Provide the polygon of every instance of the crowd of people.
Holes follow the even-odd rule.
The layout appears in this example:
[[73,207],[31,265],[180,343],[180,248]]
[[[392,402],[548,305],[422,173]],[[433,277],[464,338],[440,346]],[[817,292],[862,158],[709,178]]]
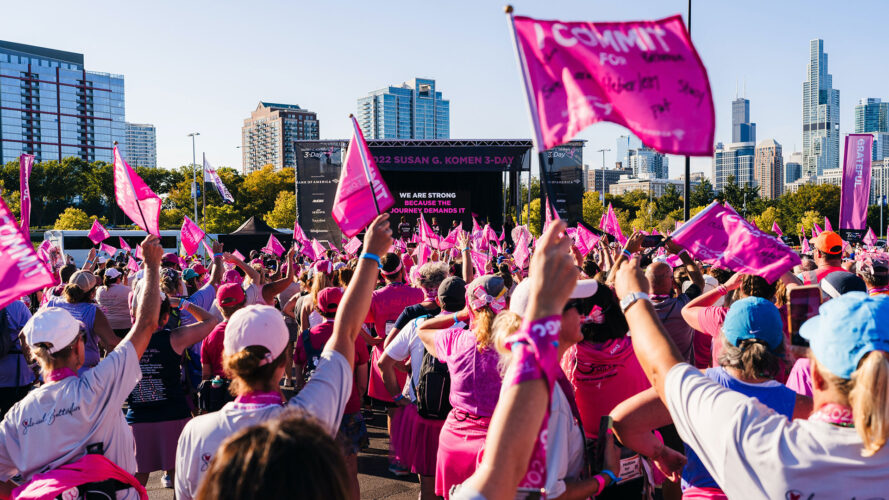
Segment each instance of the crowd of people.
[[[812,241],[812,253],[774,282],[702,263],[668,238],[651,248],[640,231],[619,245],[605,235],[583,253],[562,221],[549,222],[526,264],[514,257],[514,241],[486,242],[488,231],[458,232],[456,249],[417,253],[409,225],[382,214],[367,227],[361,249],[352,255],[333,249],[310,260],[296,245],[282,256],[253,253],[245,261],[215,242],[206,260],[164,253],[157,238],[149,235],[140,246],[140,270],[92,254],[80,268],[68,263],[53,270],[61,283],[8,304],[0,313],[5,331],[0,332],[0,498],[87,498],[88,494],[145,499],[148,474],[163,471],[162,482],[180,499],[260,499],[293,496],[315,499],[359,499],[358,453],[368,446],[367,408],[385,409],[389,439],[389,470],[394,476],[417,475],[421,499],[602,498],[628,499],[885,498],[889,489],[889,327],[889,256],[878,249],[847,245],[835,232],[825,231]],[[817,302],[803,318],[797,297],[813,297]],[[484,262],[472,257],[488,247]]]

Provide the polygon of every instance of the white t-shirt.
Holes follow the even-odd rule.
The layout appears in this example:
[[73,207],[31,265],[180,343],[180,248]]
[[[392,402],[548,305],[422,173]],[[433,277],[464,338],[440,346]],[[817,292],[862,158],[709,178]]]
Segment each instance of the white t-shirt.
[[573,481],[579,478],[583,468],[585,448],[583,435],[580,428],[575,421],[567,398],[557,382],[554,386],[551,402],[547,431],[546,457],[547,465],[547,478],[545,487],[548,498],[555,498],[561,496],[566,490],[566,479]]
[[664,380],[667,405],[680,437],[694,450],[706,468],[729,498],[760,499],[808,498],[821,499],[881,499],[889,496],[889,446],[884,446],[874,457],[861,457],[862,443],[855,429],[839,427],[822,421],[796,419],[791,422],[756,400],[725,388],[706,377],[691,365],[682,362],[671,369]]
[[343,411],[351,393],[353,381],[353,369],[344,356],[335,351],[325,350],[312,377],[302,390],[284,406],[268,406],[256,407],[230,402],[219,411],[194,418],[185,426],[178,440],[175,481],[175,493],[178,500],[189,500],[195,497],[201,480],[220,444],[227,438],[242,428],[261,423],[279,415],[289,407],[304,410],[315,418],[331,435],[335,436],[343,416]]
[[[136,473],[135,446],[133,435],[121,409],[123,403],[142,377],[139,361],[131,341],[120,343],[104,360],[78,377],[70,377],[34,390],[8,412],[0,425],[0,480],[5,481],[19,473],[27,481],[36,473],[44,472],[84,457],[88,444],[103,443],[104,456],[131,474]],[[119,493],[118,498],[139,498],[134,489],[129,489]]]
[[426,320],[428,316],[422,316],[412,320],[402,329],[391,343],[384,349],[384,354],[396,361],[402,361],[410,357],[411,369],[411,378],[407,380],[405,384],[408,388],[408,393],[411,401],[416,402],[417,400],[414,387],[419,384],[419,376],[425,351],[425,347],[418,334],[419,324]]
[[258,304],[262,305],[266,305],[262,292],[263,290],[263,286],[256,283],[251,283],[248,287],[244,289],[245,295],[245,307],[251,305]]

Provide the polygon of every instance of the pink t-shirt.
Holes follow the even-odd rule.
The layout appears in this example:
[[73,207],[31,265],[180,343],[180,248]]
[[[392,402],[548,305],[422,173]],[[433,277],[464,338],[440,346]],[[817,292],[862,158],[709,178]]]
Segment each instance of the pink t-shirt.
[[810,360],[807,358],[798,358],[792,369],[785,385],[798,394],[804,395],[809,397],[813,397],[811,374],[810,367]]
[[449,400],[453,408],[481,417],[490,417],[497,403],[501,387],[501,377],[498,367],[499,355],[491,346],[480,352],[477,347],[476,334],[469,330],[457,329],[451,329],[436,333],[435,348],[438,359],[448,365],[451,381]]
[[213,376],[219,375],[221,377],[225,377],[223,366],[223,350],[224,334],[227,324],[227,320],[216,325],[209,335],[202,340],[200,350],[201,363],[209,365]]
[[619,403],[651,387],[634,353],[630,336],[611,340],[601,344],[584,341],[568,349],[561,360],[562,368],[575,390],[575,399],[586,437],[593,439],[597,437],[600,417],[608,415]]
[[[366,322],[373,323],[377,335],[384,339],[393,327],[398,317],[406,307],[420,303],[425,298],[422,290],[400,283],[392,283],[374,292]],[[368,395],[379,400],[391,402],[392,398],[386,389],[382,379],[382,375],[376,364],[383,351],[383,343],[374,346],[371,359],[371,370],[368,391]],[[402,387],[408,375],[401,371],[395,371],[398,384]]]

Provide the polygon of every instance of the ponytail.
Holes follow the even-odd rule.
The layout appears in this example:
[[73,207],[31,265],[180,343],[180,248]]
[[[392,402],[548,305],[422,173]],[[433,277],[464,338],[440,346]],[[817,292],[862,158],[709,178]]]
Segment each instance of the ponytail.
[[862,456],[869,457],[877,453],[886,443],[889,432],[889,354],[883,351],[871,351],[861,361],[858,368],[852,375],[853,387],[849,394],[849,399],[853,414],[855,427],[864,445]]
[[484,306],[479,309],[474,311],[474,333],[476,334],[477,346],[479,353],[491,346],[493,342],[492,327],[496,315],[489,306]]

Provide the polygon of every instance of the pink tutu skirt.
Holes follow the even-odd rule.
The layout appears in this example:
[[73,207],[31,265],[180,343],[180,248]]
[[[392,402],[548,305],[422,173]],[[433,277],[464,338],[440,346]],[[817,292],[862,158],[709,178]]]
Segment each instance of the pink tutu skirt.
[[490,417],[482,417],[468,416],[464,411],[452,410],[441,429],[438,447],[435,478],[435,494],[449,499],[449,491],[452,486],[462,483],[474,473],[480,461],[482,451],[490,422]]
[[446,420],[425,419],[419,415],[414,405],[408,405],[402,413],[401,435],[397,440],[401,448],[398,453],[405,460],[404,465],[409,466],[412,472],[424,476],[434,476],[439,442],[440,432]]

